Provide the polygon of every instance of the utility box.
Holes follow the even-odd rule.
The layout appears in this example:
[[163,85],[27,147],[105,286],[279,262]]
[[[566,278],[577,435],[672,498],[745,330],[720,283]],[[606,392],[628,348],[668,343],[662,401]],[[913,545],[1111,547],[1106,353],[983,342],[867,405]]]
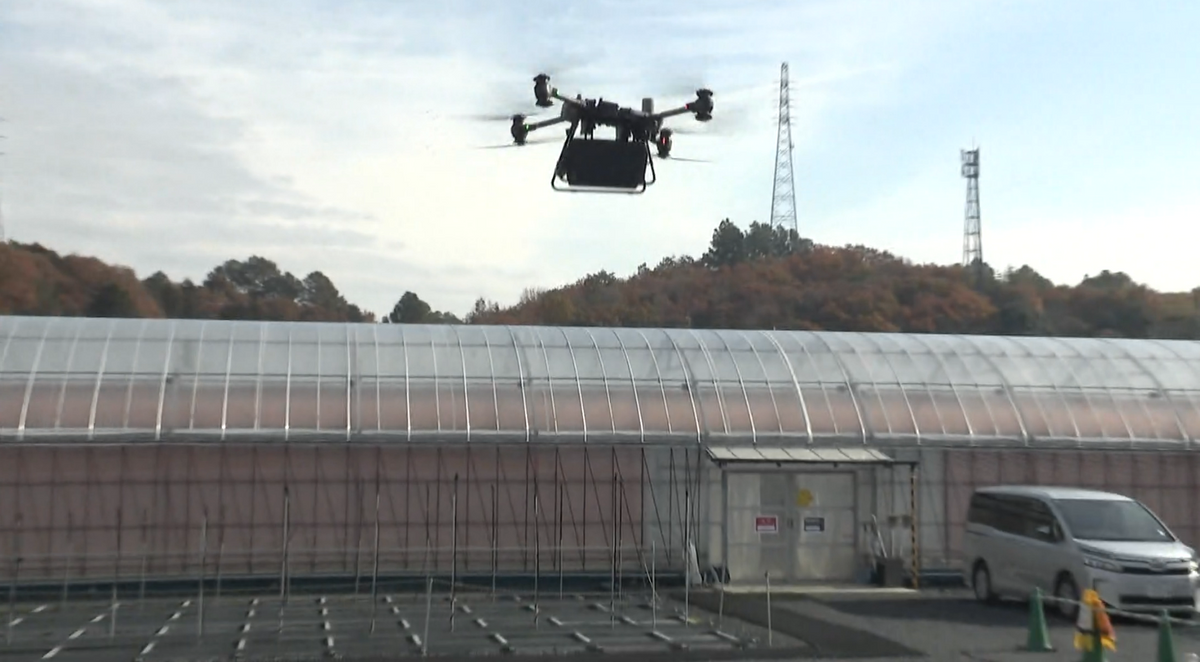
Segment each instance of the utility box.
[[884,587],[901,587],[906,585],[908,571],[905,559],[897,557],[890,557],[878,560],[878,576],[879,584]]

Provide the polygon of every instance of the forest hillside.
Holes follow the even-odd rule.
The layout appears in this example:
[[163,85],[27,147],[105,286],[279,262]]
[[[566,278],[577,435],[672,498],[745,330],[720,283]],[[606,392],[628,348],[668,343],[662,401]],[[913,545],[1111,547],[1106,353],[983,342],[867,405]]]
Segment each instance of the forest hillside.
[[160,271],[141,279],[129,268],[107,264],[97,257],[58,254],[47,247],[10,242],[0,245],[0,314],[419,323],[445,322],[606,326],[803,329],[1119,337],[1200,338],[1200,289],[1174,293],[1154,291],[1123,273],[1102,272],[1072,286],[1053,283],[1028,266],[997,273],[984,264],[982,281],[975,270],[956,265],[916,264],[889,253],[862,246],[821,246],[794,233],[754,222],[745,231],[726,219],[715,228],[708,250],[701,256],[665,257],[654,266],[643,265],[626,278],[602,270],[555,289],[528,289],[512,307],[481,299],[462,317],[435,309],[414,292],[400,290],[393,310],[378,316],[347,301],[330,279],[318,270],[301,277],[281,270],[273,261],[261,256],[229,260],[211,270],[203,282],[175,281]]

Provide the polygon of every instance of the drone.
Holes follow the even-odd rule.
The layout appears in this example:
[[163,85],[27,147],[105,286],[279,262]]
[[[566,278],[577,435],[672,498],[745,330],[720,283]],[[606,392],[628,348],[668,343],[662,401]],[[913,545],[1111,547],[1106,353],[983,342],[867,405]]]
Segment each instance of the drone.
[[[642,98],[640,111],[602,98],[584,99],[581,95],[571,98],[560,94],[558,89],[550,86],[550,76],[543,73],[533,78],[536,106],[549,109],[557,99],[561,104],[559,116],[529,123],[525,114],[512,115],[511,135],[515,145],[524,145],[531,132],[568,122],[565,140],[551,179],[551,187],[557,191],[573,191],[642,193],[657,180],[651,150],[652,144],[660,158],[668,158],[672,150],[674,130],[663,126],[665,119],[691,113],[697,121],[706,122],[712,120],[713,92],[707,89],[696,89],[696,99],[677,108],[655,112],[653,98]],[[601,126],[615,128],[614,138],[596,138],[595,129]]]

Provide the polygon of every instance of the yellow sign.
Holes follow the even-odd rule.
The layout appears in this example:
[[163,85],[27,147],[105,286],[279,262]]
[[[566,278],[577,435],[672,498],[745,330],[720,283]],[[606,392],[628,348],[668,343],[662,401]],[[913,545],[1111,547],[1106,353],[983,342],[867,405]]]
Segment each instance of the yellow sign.
[[810,490],[805,487],[798,492],[796,501],[798,506],[803,507],[808,507],[814,500],[814,496]]

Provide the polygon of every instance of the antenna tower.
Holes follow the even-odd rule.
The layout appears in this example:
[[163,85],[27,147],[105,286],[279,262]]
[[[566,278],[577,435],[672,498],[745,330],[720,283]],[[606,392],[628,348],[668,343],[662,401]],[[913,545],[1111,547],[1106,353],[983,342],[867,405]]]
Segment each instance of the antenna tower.
[[793,143],[791,138],[789,96],[789,79],[788,62],[783,62],[781,68],[777,144],[775,160],[773,192],[771,211],[771,225],[798,231],[795,198],[792,158]]
[[982,254],[980,208],[978,183],[979,177],[979,147],[969,150],[961,150],[962,175],[967,181],[967,186],[963,246],[963,266],[971,270],[977,285],[984,283],[984,264]]

